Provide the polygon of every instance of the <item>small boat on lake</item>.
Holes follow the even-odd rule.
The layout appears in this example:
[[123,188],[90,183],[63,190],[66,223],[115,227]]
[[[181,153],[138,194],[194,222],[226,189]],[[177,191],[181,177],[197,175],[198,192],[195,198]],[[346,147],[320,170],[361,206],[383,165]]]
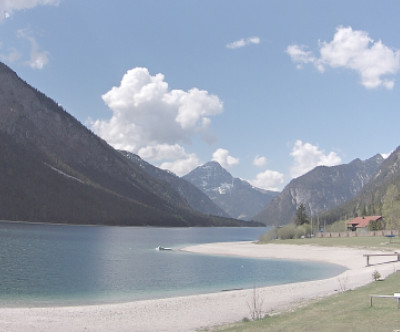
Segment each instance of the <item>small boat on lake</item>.
[[168,248],[160,246],[159,245],[156,249],[156,250],[161,251],[172,251],[172,248]]

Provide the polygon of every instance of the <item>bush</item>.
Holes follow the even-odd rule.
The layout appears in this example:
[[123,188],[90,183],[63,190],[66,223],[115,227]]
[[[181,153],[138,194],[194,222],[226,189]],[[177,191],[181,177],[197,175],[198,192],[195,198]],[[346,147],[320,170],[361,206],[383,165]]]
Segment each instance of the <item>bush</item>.
[[312,231],[311,225],[309,224],[304,224],[300,227],[302,227],[304,234],[302,234],[306,237],[311,237]]
[[298,239],[305,237],[306,235],[305,229],[304,229],[303,225],[296,227],[294,233],[295,231],[295,237],[293,238]]
[[310,237],[311,233],[311,227],[309,224],[305,224],[298,226],[297,226],[293,224],[290,224],[278,229],[278,237],[283,240],[286,239],[298,239],[304,237]]
[[277,229],[278,228],[272,228],[271,230],[264,234],[260,235],[258,241],[262,243],[266,243],[276,239],[278,238]]
[[278,238],[283,240],[288,239],[292,239],[296,238],[297,235],[298,237],[298,233],[296,231],[297,227],[293,224],[290,224],[278,229]]
[[330,232],[343,232],[347,231],[347,222],[351,220],[349,219],[347,220],[343,220],[337,221],[329,225],[326,225],[326,227],[325,231]]
[[374,270],[373,274],[372,272],[372,277],[374,280],[375,281],[379,280],[381,278],[381,274],[376,270]]
[[369,231],[373,231],[380,230],[384,229],[384,226],[381,220],[370,220],[369,223],[368,227]]
[[283,240],[290,239],[298,239],[304,237],[311,237],[311,224],[305,224],[298,226],[292,223],[282,227],[278,228],[274,228],[259,237],[259,242],[264,243],[271,242],[272,240],[279,239]]

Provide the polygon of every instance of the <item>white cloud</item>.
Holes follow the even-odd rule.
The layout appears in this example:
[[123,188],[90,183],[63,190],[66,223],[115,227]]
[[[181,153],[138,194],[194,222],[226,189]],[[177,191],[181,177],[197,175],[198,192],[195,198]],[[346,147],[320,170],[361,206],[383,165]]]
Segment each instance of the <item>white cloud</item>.
[[40,5],[57,5],[59,4],[61,0],[0,0],[0,22],[4,19],[6,19],[10,17],[15,11],[26,9],[30,9]]
[[257,155],[254,159],[253,161],[253,165],[257,167],[263,167],[267,164],[267,160],[266,157],[260,156]]
[[231,49],[235,49],[240,48],[253,44],[259,44],[260,42],[260,38],[255,36],[254,37],[250,37],[245,39],[241,39],[227,44],[226,47]]
[[179,176],[182,176],[188,173],[201,164],[200,163],[200,162],[195,154],[188,154],[183,158],[174,160],[174,161],[169,162],[165,162],[160,165],[160,168],[172,171],[174,173]]
[[143,159],[148,160],[153,160],[158,161],[166,159],[179,159],[186,156],[186,153],[183,147],[177,144],[172,145],[164,144],[160,144],[156,145],[148,146],[139,149],[138,153]]
[[324,72],[326,67],[337,68],[345,68],[356,71],[361,76],[361,84],[368,88],[376,88],[382,86],[388,89],[392,89],[394,85],[394,80],[386,77],[396,75],[400,69],[400,51],[391,49],[383,44],[380,40],[375,42],[365,31],[359,30],[354,30],[350,27],[338,27],[332,41],[328,42],[321,42],[319,46],[320,58],[316,57],[303,46],[295,45],[291,45],[287,47],[286,51],[290,56],[293,62],[297,63],[299,69],[304,64],[313,63],[320,72]]
[[176,144],[172,145],[164,144],[159,144],[158,145],[142,147],[138,152],[138,153],[143,159],[147,160],[160,161],[165,161],[160,164],[160,168],[169,170],[179,176],[183,176],[192,170],[196,167],[200,165],[200,162],[195,154],[187,154],[182,146]]
[[[16,50],[15,48],[10,48],[6,54],[3,54],[5,53],[0,54],[0,57],[1,61],[6,62],[13,63],[17,61],[21,58],[21,53]],[[0,47],[1,49],[1,44]]]
[[222,104],[218,97],[209,95],[207,91],[194,88],[187,92],[180,90],[173,90],[169,93],[163,96],[163,101],[168,105],[172,105],[173,107],[177,107],[177,112],[175,120],[185,130],[190,130],[193,128],[198,127],[198,129],[206,129],[210,126],[211,119],[207,116],[211,116],[220,113],[222,110]]
[[213,153],[212,160],[218,162],[221,166],[225,168],[229,168],[239,163],[239,159],[231,156],[229,155],[229,151],[225,149],[219,148]]
[[291,153],[289,154],[294,158],[294,162],[292,166],[290,171],[293,178],[303,175],[317,166],[333,166],[337,165],[341,163],[341,159],[335,152],[331,152],[327,154],[323,151],[319,150],[318,146],[315,146],[309,143],[304,143],[300,140],[297,140],[295,143]]
[[265,171],[258,174],[257,175],[255,180],[248,181],[252,184],[252,185],[258,188],[262,188],[263,189],[276,191],[280,190],[279,188],[281,187],[284,181],[284,176],[282,173],[275,171],[269,170],[265,170]]
[[306,46],[293,45],[289,45],[286,50],[286,51],[290,56],[293,62],[297,63],[297,67],[298,69],[302,69],[303,68],[303,64],[312,63],[316,64],[318,63],[317,59],[313,56],[311,51],[306,50]]
[[48,62],[48,52],[46,51],[40,51],[39,48],[38,44],[36,40],[29,31],[20,29],[22,30],[17,30],[17,37],[23,39],[27,40],[30,44],[31,45],[30,58],[26,63],[32,68],[35,69],[43,69],[44,67]]
[[162,162],[162,166],[180,175],[188,165],[199,165],[196,156],[186,153],[182,145],[189,143],[194,135],[199,135],[206,140],[208,134],[212,116],[219,114],[223,111],[223,103],[218,97],[198,88],[193,88],[187,91],[179,90],[170,90],[163,74],[150,75],[148,68],[133,68],[124,75],[119,86],[114,87],[101,97],[113,113],[109,120],[97,120],[91,123],[92,130],[115,148],[129,151],[138,154],[146,160]]

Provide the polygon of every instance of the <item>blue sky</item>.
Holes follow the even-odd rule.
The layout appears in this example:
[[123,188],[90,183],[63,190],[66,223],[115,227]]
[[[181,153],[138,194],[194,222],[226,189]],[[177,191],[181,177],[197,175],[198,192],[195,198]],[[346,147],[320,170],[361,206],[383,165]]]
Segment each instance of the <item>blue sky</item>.
[[70,113],[113,146],[136,153],[149,162],[182,175],[210,160],[219,161],[233,176],[242,178],[259,187],[280,190],[293,178],[301,175],[318,165],[335,165],[349,162],[356,158],[366,159],[378,153],[388,154],[400,144],[398,117],[400,101],[400,38],[399,1],[330,1],[190,0],[146,1],[124,0],[113,1],[97,0],[0,0],[0,60],[10,66],[25,80],[58,102]]

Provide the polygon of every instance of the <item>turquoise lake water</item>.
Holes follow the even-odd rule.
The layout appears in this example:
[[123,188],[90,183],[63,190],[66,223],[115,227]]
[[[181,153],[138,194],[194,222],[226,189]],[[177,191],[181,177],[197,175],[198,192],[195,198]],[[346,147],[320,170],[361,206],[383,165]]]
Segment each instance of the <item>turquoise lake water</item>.
[[255,240],[269,229],[265,228],[155,228],[51,225],[0,223],[0,305],[7,306],[34,305],[56,305],[106,303],[158,298],[213,292],[241,288],[249,288],[332,277],[344,271],[343,267],[329,264],[261,259],[240,258],[203,255],[175,251],[158,251],[154,249],[160,245],[177,249],[193,244],[217,242]]

